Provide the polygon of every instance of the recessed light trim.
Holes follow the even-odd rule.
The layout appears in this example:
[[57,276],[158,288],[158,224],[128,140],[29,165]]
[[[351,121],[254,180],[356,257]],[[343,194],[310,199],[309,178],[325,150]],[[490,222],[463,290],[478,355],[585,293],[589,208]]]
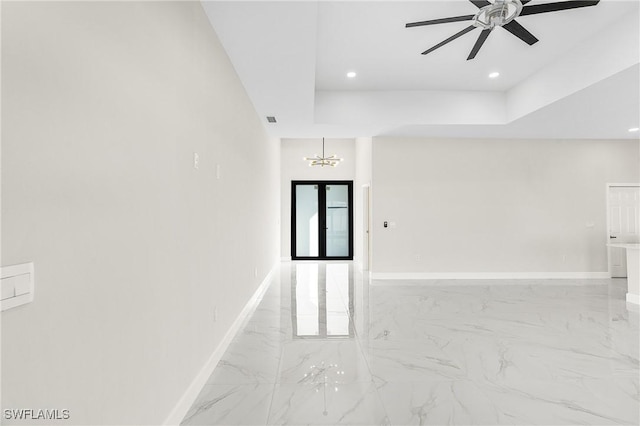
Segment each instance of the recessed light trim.
[[491,72],[488,76],[489,78],[494,79],[499,77],[500,75],[500,73],[498,72]]
[[355,78],[357,75],[357,73],[353,71],[349,71],[351,72],[347,72],[346,76],[349,78]]
[[632,127],[634,128],[629,128],[628,131],[631,132],[636,132],[640,131],[640,128],[636,127]]

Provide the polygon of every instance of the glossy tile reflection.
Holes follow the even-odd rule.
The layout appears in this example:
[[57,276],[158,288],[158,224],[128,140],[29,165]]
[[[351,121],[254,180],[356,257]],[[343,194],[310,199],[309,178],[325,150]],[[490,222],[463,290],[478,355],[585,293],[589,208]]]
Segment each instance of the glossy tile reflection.
[[252,317],[231,344],[183,424],[436,424],[563,424],[638,424],[640,420],[639,335],[639,313],[628,309],[624,299],[626,284],[625,280],[491,281],[367,282],[348,262],[296,262],[282,264],[279,277],[272,283]]
[[321,298],[319,294],[318,277],[319,266],[316,262],[297,265],[294,269],[295,273],[295,284],[291,286],[294,293],[292,298],[295,308],[295,335],[299,337],[304,336],[320,336],[320,302]]
[[351,263],[319,263],[305,262],[294,264],[292,270],[291,301],[293,308],[293,315],[292,319],[295,338],[353,338],[352,320],[353,302],[353,267]]

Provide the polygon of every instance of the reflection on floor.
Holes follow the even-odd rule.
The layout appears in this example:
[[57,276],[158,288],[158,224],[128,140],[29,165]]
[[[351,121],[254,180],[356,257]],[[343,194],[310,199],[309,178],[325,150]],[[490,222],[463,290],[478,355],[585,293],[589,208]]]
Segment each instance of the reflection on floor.
[[409,282],[365,280],[349,263],[324,262],[286,262],[242,332],[236,337],[182,424],[376,424],[545,424],[638,424],[640,403],[639,364],[639,314],[627,310],[625,280],[545,281],[473,281]]

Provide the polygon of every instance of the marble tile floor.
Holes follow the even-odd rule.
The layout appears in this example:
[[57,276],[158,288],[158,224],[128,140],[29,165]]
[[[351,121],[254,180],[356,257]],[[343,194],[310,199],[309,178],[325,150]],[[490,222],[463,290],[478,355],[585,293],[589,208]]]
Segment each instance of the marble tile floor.
[[339,425],[468,425],[475,424],[600,425],[640,423],[639,314],[625,302],[626,280],[617,280],[371,281],[355,270],[350,262],[284,262],[252,316],[235,338],[182,423],[186,425]]

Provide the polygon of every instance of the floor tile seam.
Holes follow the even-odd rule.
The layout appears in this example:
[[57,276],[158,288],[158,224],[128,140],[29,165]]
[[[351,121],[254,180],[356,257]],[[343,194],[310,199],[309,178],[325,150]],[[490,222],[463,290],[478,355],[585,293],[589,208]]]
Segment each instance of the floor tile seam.
[[[481,332],[469,330],[458,331],[457,335],[452,335],[451,340],[459,340],[461,341],[497,339],[505,343],[524,344],[538,345],[540,339],[544,339],[548,340],[557,339],[563,343],[567,342],[567,338],[578,343],[585,343],[598,346],[598,342],[593,342],[593,337],[602,337],[601,333],[590,331],[586,332],[576,331],[559,333],[554,329],[547,329],[548,333],[535,336],[523,336],[515,332],[506,333],[500,330],[490,332],[486,331]],[[387,342],[410,343],[421,343],[429,340],[429,337],[439,337],[444,333],[413,335],[399,335],[396,333],[392,338],[369,338],[369,340],[376,343]]]
[[201,392],[207,388],[224,387],[250,387],[267,386],[271,386],[278,383],[276,382],[236,382],[232,383],[224,382],[218,382],[214,383],[208,383],[203,386]]
[[278,383],[277,379],[280,377],[283,359],[284,357],[284,348],[281,347],[280,351],[280,355],[278,361],[278,365],[276,371],[276,380],[273,384],[271,391],[271,396],[267,413],[267,417],[265,421],[265,425],[270,424],[271,415],[272,411],[275,394]]
[[[377,389],[376,383],[372,379],[367,381],[349,383],[345,385],[369,385],[364,387],[365,394],[372,391],[374,395],[374,398],[377,397],[377,402],[382,405],[383,414],[385,419],[389,419],[388,411],[384,405],[383,401]],[[280,386],[293,387],[299,387],[298,385],[286,383],[276,384],[276,388]],[[357,423],[341,423],[339,424],[352,425],[365,425],[363,424],[370,425],[368,423],[355,422]],[[270,407],[267,424],[275,424],[269,421],[272,420],[271,411],[271,407]],[[315,425],[326,424],[324,423],[312,423]],[[334,423],[325,423],[328,425],[334,425]],[[274,395],[275,393],[275,387],[274,389]]]
[[430,378],[427,380],[413,380],[409,379],[389,380],[382,379],[378,376],[374,379],[378,381],[376,383],[377,388],[389,384],[399,384],[408,385],[423,384],[427,385],[438,384],[447,383],[445,384],[454,383],[468,383],[481,384],[485,383],[494,385],[496,385],[490,382],[479,382],[475,381],[468,377],[455,379],[451,378]]
[[[357,379],[352,380],[348,380],[341,382],[329,383],[327,381],[326,384],[333,385],[350,385],[368,383],[373,380],[373,375],[369,378]],[[277,386],[282,385],[292,386],[294,385],[301,386],[320,385],[325,384],[325,382],[303,382],[295,381],[297,382],[289,381],[278,381],[275,383]]]
[[[371,378],[367,379],[366,378],[333,383],[327,383],[333,385],[339,385],[346,386],[367,383],[377,380],[386,383],[417,383],[450,382],[465,381],[469,382],[495,384],[500,382],[498,381],[479,380],[468,377],[453,378],[435,377],[429,377],[429,379],[413,380],[404,379],[394,380],[389,380],[381,379],[379,375],[371,374]],[[273,380],[262,382],[220,382],[206,383],[202,388],[217,386],[260,386],[275,385],[276,387],[281,385],[292,386],[306,386],[323,384],[323,382],[311,382],[303,383],[285,380]],[[534,381],[540,383],[558,384],[559,380],[536,380],[528,377],[527,381]],[[591,377],[583,379],[589,381],[601,381],[609,378],[612,376],[604,376],[602,377]],[[619,377],[617,378],[624,379],[636,378],[631,376]],[[567,382],[571,383],[578,378],[569,378]]]
[[[356,339],[345,339],[338,342],[342,343],[346,343],[351,342],[356,346],[356,357],[360,355],[365,364],[366,373],[369,377],[373,377],[372,376],[371,370],[367,361],[367,356],[363,351],[360,342]],[[367,382],[372,379],[352,379],[348,380],[340,384],[351,383],[358,383]],[[277,377],[281,379],[282,373],[282,365],[280,365]],[[285,381],[279,380],[280,383],[294,384],[299,382],[295,382]],[[315,343],[323,343],[319,340],[309,339]],[[284,346],[283,349],[283,353],[280,359],[284,358]]]
[[372,386],[374,392],[380,404],[384,414],[384,418],[389,425],[390,421],[389,410],[387,409],[387,405],[383,399],[379,391],[378,386],[374,380],[372,375],[372,378],[370,382],[370,386]]
[[462,378],[432,378],[420,380],[401,379],[397,380],[386,380],[375,375],[374,380],[375,386],[383,386],[389,384],[423,384],[444,383],[452,383],[456,382],[465,383],[471,383],[477,386],[484,386],[503,389],[506,387],[511,388],[512,386],[524,383],[556,386],[560,386],[565,384],[578,386],[584,382],[616,382],[609,377],[593,378],[569,378],[565,380],[549,379],[540,379],[530,378],[526,379],[492,380],[487,379],[466,377]]
[[372,368],[371,367],[369,357],[366,351],[365,352],[365,347],[362,343],[362,339],[360,335],[354,327],[354,335],[356,344],[358,348],[366,366],[368,372],[373,382],[373,377],[374,377]]
[[630,373],[626,374],[606,373],[599,375],[589,375],[577,373],[573,376],[558,376],[558,375],[541,378],[535,375],[522,375],[517,378],[499,378],[495,379],[481,378],[474,374],[466,374],[455,377],[442,374],[432,373],[431,370],[423,373],[417,373],[422,377],[414,379],[392,378],[386,379],[382,378],[391,374],[372,373],[372,378],[386,382],[412,383],[425,382],[440,382],[463,381],[470,381],[475,383],[498,384],[504,384],[517,380],[524,382],[547,383],[551,385],[559,385],[565,383],[574,383],[579,380],[582,381],[600,381],[607,380],[611,381],[620,380],[624,381],[637,379],[637,374]]

